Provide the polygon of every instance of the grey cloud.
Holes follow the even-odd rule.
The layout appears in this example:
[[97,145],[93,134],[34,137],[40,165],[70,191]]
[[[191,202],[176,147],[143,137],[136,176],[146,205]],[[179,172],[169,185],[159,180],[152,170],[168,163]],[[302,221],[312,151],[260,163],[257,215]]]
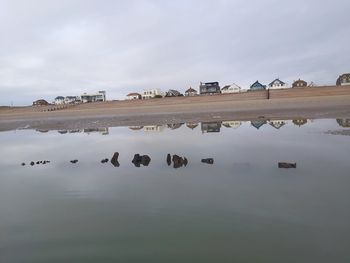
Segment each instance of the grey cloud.
[[30,104],[32,100],[42,97],[51,100],[58,95],[79,94],[86,91],[106,90],[110,99],[124,98],[126,93],[153,87],[165,89],[173,88],[183,90],[190,86],[197,87],[199,81],[219,80],[222,85],[234,82],[246,87],[257,79],[267,83],[277,76],[290,83],[295,79],[301,77],[319,84],[333,84],[338,74],[350,71],[349,66],[350,57],[348,45],[350,32],[347,19],[350,2],[345,0],[307,1],[244,0],[228,1],[87,1],[2,0],[0,6],[0,89],[4,95],[0,100],[0,105],[8,105],[12,101],[16,104]]

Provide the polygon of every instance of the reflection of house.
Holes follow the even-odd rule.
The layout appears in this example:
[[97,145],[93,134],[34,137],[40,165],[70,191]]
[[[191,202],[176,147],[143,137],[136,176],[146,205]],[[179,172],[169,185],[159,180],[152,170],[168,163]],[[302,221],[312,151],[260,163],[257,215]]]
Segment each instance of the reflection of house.
[[38,99],[40,100],[37,100],[33,102],[33,106],[46,106],[50,104],[45,100],[43,99]]
[[144,131],[149,132],[162,132],[164,130],[164,126],[162,125],[153,125],[149,126],[144,126]]
[[64,104],[64,102],[65,98],[62,96],[57,96],[55,99],[54,104],[57,105]]
[[209,133],[220,132],[221,124],[221,122],[203,122],[202,121],[201,126],[202,133]]
[[227,85],[222,88],[221,91],[222,94],[234,93],[238,93],[241,92],[241,87],[237,85],[234,83],[231,85]]
[[65,130],[58,130],[58,133],[63,134],[65,134],[69,131]]
[[336,119],[337,123],[342,127],[350,127],[350,119]]
[[184,123],[177,123],[175,124],[170,124],[166,125],[169,126],[167,127],[173,130],[176,129],[180,128]]
[[141,99],[141,94],[137,93],[130,93],[126,96],[127,98],[127,100],[136,100]]
[[278,89],[287,88],[287,84],[279,79],[277,78],[268,85],[269,89]]
[[90,94],[84,93],[85,94],[81,95],[81,99],[83,103],[92,102],[99,102],[106,101],[106,92],[104,91],[97,91],[99,92],[94,94]]
[[273,127],[277,129],[279,129],[286,124],[286,121],[284,120],[271,120],[273,121],[269,121],[269,124]]
[[194,89],[190,87],[189,89],[185,91],[185,96],[196,96],[197,95],[197,91]]
[[294,122],[292,123],[300,127],[301,126],[307,123],[307,119],[295,119],[291,122]]
[[292,85],[293,88],[298,88],[307,87],[307,82],[303,80],[299,79],[299,80],[294,81]]
[[83,132],[88,134],[93,133],[101,133],[103,135],[108,135],[109,133],[109,128],[107,127],[101,127],[97,128],[91,128],[83,129]]
[[222,125],[228,128],[232,128],[236,129],[241,126],[242,122],[240,121],[224,121],[223,120]]
[[136,131],[136,130],[140,130],[144,127],[142,126],[129,126],[129,129]]
[[257,129],[258,129],[267,123],[267,121],[265,120],[258,120],[254,121],[251,121],[251,125]]
[[265,90],[266,88],[266,86],[262,84],[258,81],[257,81],[250,86],[250,90],[254,91],[259,90]]
[[194,129],[198,126],[198,123],[188,122],[190,123],[186,123],[186,126],[191,129],[193,130]]
[[345,73],[347,74],[343,74],[339,76],[336,82],[336,85],[339,86],[346,85],[350,85],[350,73]]
[[144,92],[142,95],[142,99],[150,99],[155,97],[156,96],[162,96],[162,94],[160,90],[158,89],[153,89],[145,91]]
[[183,96],[180,92],[176,90],[171,89],[167,92],[166,93],[165,97],[176,97]]
[[204,94],[202,95],[209,94],[218,94],[222,91],[220,91],[220,87],[218,82],[214,82],[202,83],[201,81],[200,86],[200,94]]

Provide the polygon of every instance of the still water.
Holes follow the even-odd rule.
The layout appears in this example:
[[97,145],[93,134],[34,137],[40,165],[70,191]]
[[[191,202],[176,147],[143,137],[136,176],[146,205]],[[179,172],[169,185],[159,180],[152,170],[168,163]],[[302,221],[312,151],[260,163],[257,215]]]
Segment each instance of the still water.
[[[0,164],[0,262],[247,262],[350,262],[350,136],[342,134],[350,129],[350,120],[301,120],[290,121],[230,122],[195,123],[155,126],[49,131],[20,130],[0,133],[1,158]],[[175,169],[173,164],[167,165],[167,153],[187,158],[188,163]],[[148,163],[137,166],[131,162],[135,154],[148,155],[150,159]],[[278,169],[278,161],[296,162],[297,169]],[[111,164],[110,160],[115,152],[119,153],[119,167]],[[214,164],[201,163],[203,158],[214,158]],[[31,161],[36,161],[49,160],[47,164],[30,165]],[[108,162],[100,163],[107,158]]]

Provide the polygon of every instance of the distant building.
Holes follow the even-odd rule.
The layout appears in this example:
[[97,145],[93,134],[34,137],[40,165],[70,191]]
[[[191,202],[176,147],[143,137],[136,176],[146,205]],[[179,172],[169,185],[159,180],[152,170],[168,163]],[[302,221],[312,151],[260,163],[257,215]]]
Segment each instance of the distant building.
[[276,79],[269,84],[268,87],[270,89],[280,89],[287,88],[287,84],[279,79],[278,78]]
[[273,120],[268,123],[273,127],[277,129],[279,129],[286,124],[286,121],[284,120]]
[[43,99],[38,99],[40,100],[37,100],[33,102],[33,106],[46,106],[50,104],[45,100]]
[[251,91],[264,90],[266,89],[266,85],[261,84],[259,81],[257,81],[251,85],[250,88]]
[[337,86],[350,85],[350,73],[345,73],[347,74],[343,74],[339,76],[336,82],[336,84]]
[[137,93],[130,93],[126,96],[127,98],[127,100],[138,100],[142,98],[141,94]]
[[93,94],[89,94],[85,93],[82,95],[81,96],[81,100],[83,103],[94,102],[101,102],[106,101],[106,92],[104,91],[98,91],[97,93]]
[[223,121],[222,124],[224,126],[227,128],[231,128],[236,129],[241,126],[242,122],[240,121]]
[[179,91],[171,89],[167,92],[166,91],[165,97],[177,97],[182,96],[184,95],[179,92]]
[[64,99],[64,103],[66,104],[70,104],[79,103],[81,101],[79,97],[77,96],[66,96]]
[[144,91],[143,95],[142,93],[142,99],[151,99],[155,97],[156,96],[163,96],[161,91],[158,89],[153,89],[149,90]]
[[222,94],[237,93],[241,92],[241,87],[237,85],[234,83],[231,85],[227,85],[222,88],[221,91]]
[[307,119],[295,119],[291,122],[293,122],[293,124],[299,126],[299,127],[306,124],[307,123]]
[[214,82],[202,83],[201,81],[200,86],[200,94],[205,95],[220,94],[221,90],[218,82]]
[[198,93],[196,90],[190,87],[190,88],[185,91],[185,96],[196,96]]
[[268,122],[265,120],[257,120],[255,121],[251,121],[251,125],[257,129],[259,129]]
[[64,99],[66,99],[62,96],[57,96],[54,101],[55,106],[56,105],[59,105],[64,104]]
[[202,133],[216,133],[220,132],[221,126],[221,122],[202,122],[201,125],[201,129]]
[[294,81],[292,85],[292,88],[300,88],[307,87],[307,82],[303,80],[299,79],[299,80]]

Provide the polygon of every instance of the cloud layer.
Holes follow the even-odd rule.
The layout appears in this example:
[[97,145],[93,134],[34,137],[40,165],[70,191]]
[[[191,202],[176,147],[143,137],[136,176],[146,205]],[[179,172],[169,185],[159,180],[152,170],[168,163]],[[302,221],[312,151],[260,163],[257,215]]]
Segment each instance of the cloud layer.
[[350,54],[349,50],[350,30],[347,19],[350,8],[350,2],[346,0],[304,1],[253,0],[189,1],[114,1],[110,0],[98,1],[75,0],[57,1],[35,0],[28,1],[10,0],[1,0],[0,5],[0,89],[2,93],[0,105],[18,105],[29,104],[35,99],[44,98],[50,101],[58,95],[79,95],[84,92],[106,90],[108,99],[122,99],[128,92],[141,91],[148,88],[175,89],[183,91],[190,86],[197,87],[200,81],[219,81],[221,85],[229,84],[234,82],[246,88],[257,79],[266,84],[277,77],[289,83],[300,77],[318,84],[334,84],[339,74],[350,71]]

